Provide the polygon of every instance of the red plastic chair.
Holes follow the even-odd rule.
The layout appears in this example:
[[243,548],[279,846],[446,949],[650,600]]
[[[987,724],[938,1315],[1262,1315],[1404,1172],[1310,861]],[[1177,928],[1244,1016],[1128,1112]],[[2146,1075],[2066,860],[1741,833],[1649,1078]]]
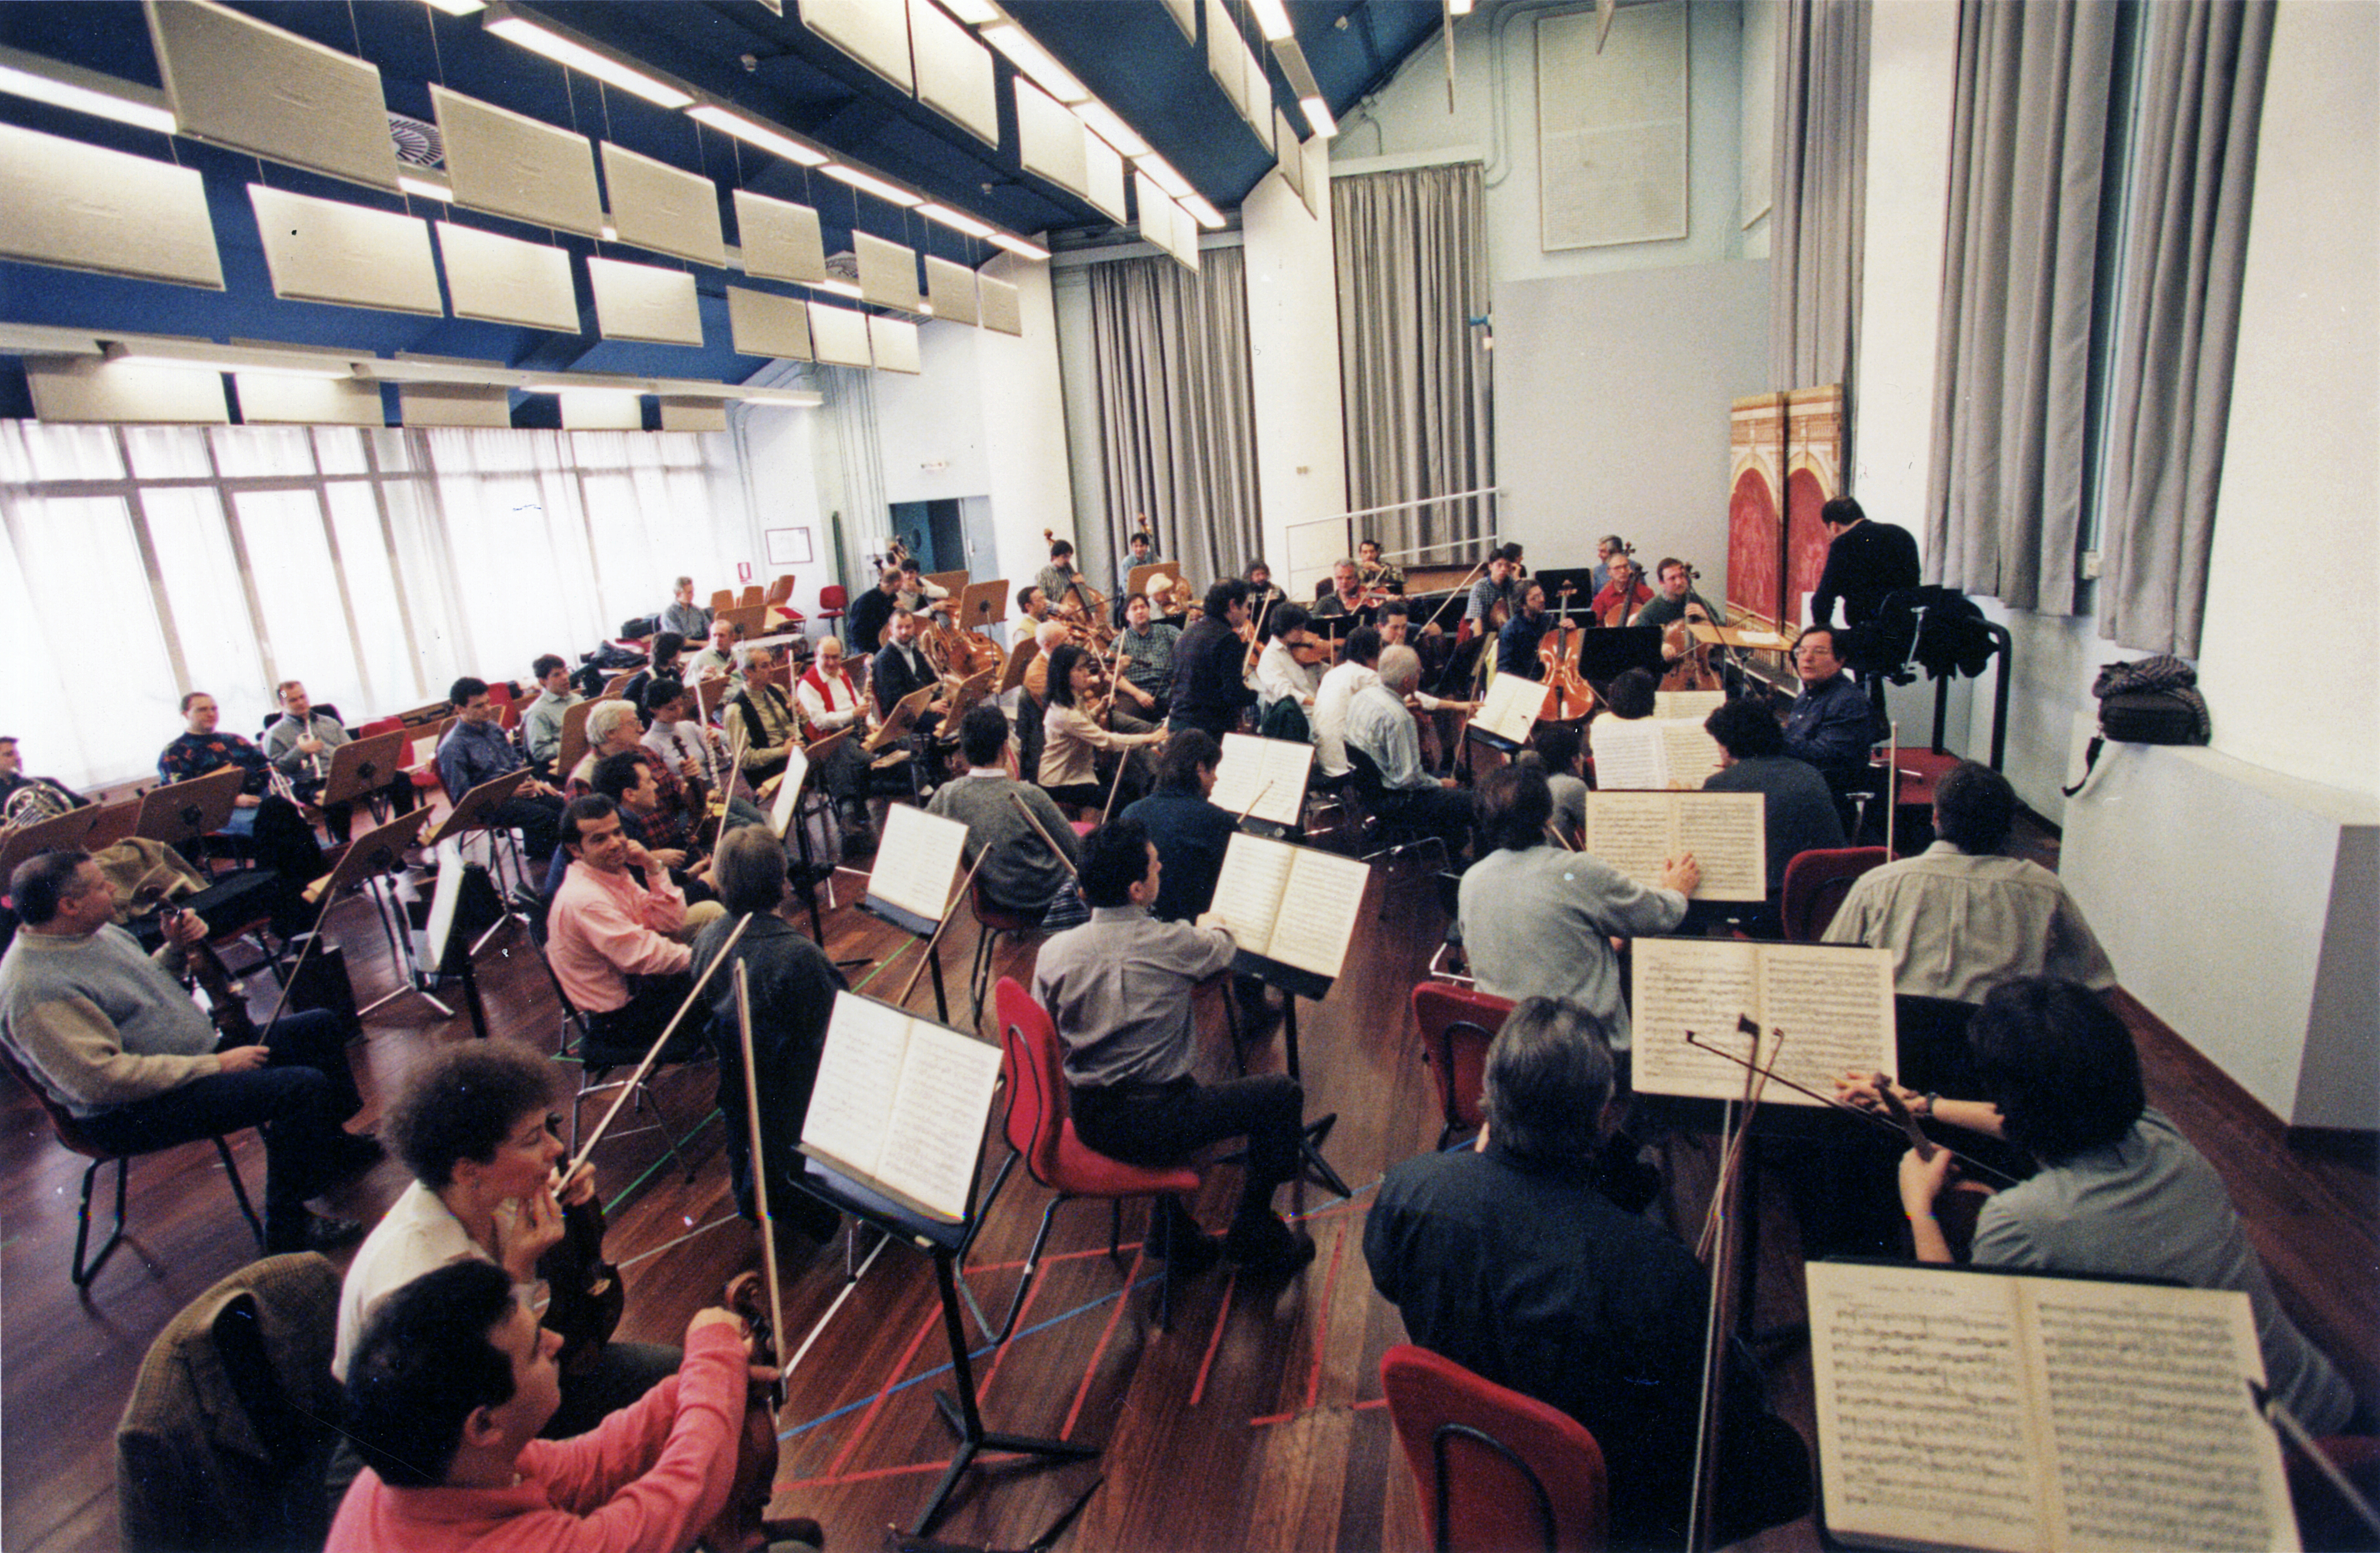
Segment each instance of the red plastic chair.
[[1486,1051],[1514,1004],[1510,1001],[1464,987],[1430,981],[1415,985],[1410,997],[1423,1044],[1423,1055],[1435,1078],[1444,1121],[1437,1144],[1441,1149],[1463,1132],[1476,1132],[1484,1122],[1481,1103]]
[[[1111,1204],[1111,1257],[1120,1256],[1121,1205],[1123,1198],[1161,1194],[1195,1195],[1200,1184],[1199,1171],[1188,1165],[1160,1170],[1131,1165],[1099,1155],[1079,1140],[1068,1114],[1059,1039],[1050,1015],[1016,979],[1003,976],[995,987],[995,1008],[1003,1049],[1002,1082],[1007,1100],[1002,1131],[1010,1149],[976,1219],[980,1226],[1019,1158],[1032,1178],[1056,1194],[1043,1213],[1007,1314],[996,1330],[980,1319],[992,1342],[1004,1341],[1015,1326],[1059,1207],[1075,1199],[1107,1199]],[[1171,1260],[1159,1284],[1160,1329],[1170,1329]]]
[[[827,585],[821,589],[819,614],[820,619],[827,624],[831,633],[838,628],[836,624],[844,617],[848,602],[848,590],[840,583]],[[846,643],[846,648],[855,645]]]
[[1884,847],[1855,847],[1839,849],[1815,849],[1800,853],[1789,861],[1781,887],[1780,920],[1785,940],[1804,942],[1818,941],[1832,920],[1855,879],[1888,860]]
[[1401,1344],[1384,1353],[1380,1367],[1390,1413],[1416,1486],[1421,1511],[1437,1553],[1541,1547],[1548,1553],[1598,1549],[1605,1545],[1608,1527],[1608,1486],[1603,1454],[1589,1430],[1558,1409],[1488,1381],[1451,1361],[1415,1345]]
[[979,875],[968,883],[968,902],[980,928],[971,963],[968,983],[971,1005],[971,1023],[979,1026],[984,995],[989,987],[993,958],[999,936],[1005,933],[1021,940],[1041,931],[1041,915],[1006,911],[992,903]]

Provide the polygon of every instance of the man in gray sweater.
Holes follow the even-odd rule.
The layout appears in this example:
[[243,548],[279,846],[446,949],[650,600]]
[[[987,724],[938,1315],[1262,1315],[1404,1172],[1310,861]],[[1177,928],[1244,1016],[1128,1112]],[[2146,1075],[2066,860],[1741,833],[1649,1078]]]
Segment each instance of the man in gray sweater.
[[1075,832],[1043,789],[1011,776],[1004,764],[1010,722],[995,702],[984,701],[970,709],[961,722],[962,750],[968,768],[965,775],[940,787],[928,805],[928,812],[964,822],[969,829],[965,854],[970,866],[981,855],[978,877],[990,902],[1002,910],[1038,918],[1071,879],[1079,856]]

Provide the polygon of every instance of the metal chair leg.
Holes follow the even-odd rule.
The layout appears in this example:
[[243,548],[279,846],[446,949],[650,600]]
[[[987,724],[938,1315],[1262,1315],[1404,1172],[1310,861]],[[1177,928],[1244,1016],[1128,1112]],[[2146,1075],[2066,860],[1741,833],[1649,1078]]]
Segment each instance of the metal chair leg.
[[88,1263],[84,1258],[90,1230],[91,1192],[95,1176],[108,1160],[93,1160],[86,1169],[80,1188],[77,1233],[70,1275],[76,1288],[86,1288],[124,1236],[126,1217],[126,1174],[129,1156],[117,1156],[113,1162],[116,1165],[115,1216],[113,1231]]
[[265,1248],[265,1229],[246,1191],[243,1178],[225,1139],[218,1134],[213,1140],[223,1162],[237,1204],[250,1228],[261,1256]]

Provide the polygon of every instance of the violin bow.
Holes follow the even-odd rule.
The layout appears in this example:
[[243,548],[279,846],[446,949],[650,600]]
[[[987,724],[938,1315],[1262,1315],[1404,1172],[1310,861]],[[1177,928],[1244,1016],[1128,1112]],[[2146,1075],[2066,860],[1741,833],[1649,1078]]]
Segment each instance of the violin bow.
[[[769,1175],[758,1090],[758,1076],[751,1024],[747,963],[739,961],[734,971],[734,989],[746,1093],[750,1167],[752,1171],[772,1339],[781,1344],[784,1329],[781,1284],[769,1191]],[[784,1400],[784,1380],[782,1369],[769,1394],[772,1421]]]
[[1038,836],[1066,869],[1070,876],[1078,880],[1079,876],[1075,865],[1017,791],[1011,789],[1008,795]]
[[955,892],[948,903],[942,918],[927,940],[917,964],[895,1005],[905,1008],[921,977],[931,963],[932,952],[955,914],[956,906],[991,850],[987,847],[979,851],[975,863],[967,868]]

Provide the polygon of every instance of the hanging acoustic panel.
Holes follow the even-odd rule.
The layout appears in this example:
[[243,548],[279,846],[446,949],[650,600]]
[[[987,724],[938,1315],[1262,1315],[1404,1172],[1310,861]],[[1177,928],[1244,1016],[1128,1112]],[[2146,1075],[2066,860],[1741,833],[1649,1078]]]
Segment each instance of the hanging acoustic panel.
[[913,312],[920,311],[923,299],[918,290],[917,257],[912,249],[863,232],[853,233],[859,282],[864,301]]
[[380,74],[375,66],[205,0],[150,0],[145,8],[166,96],[183,134],[395,192],[399,166],[390,134]]
[[0,255],[36,263],[225,289],[200,173],[166,163],[13,126],[0,125]]
[[864,367],[874,365],[867,315],[854,309],[833,307],[815,301],[808,304],[811,338],[817,359],[823,363]]
[[1123,156],[1094,133],[1084,136],[1087,176],[1085,193],[1089,202],[1119,224],[1127,223],[1125,163]]
[[638,431],[643,430],[641,395],[634,390],[597,388],[565,390],[558,394],[561,426],[568,431]]
[[592,257],[588,261],[601,334],[603,338],[699,346],[703,341],[694,277],[685,271]]
[[605,141],[601,148],[610,212],[619,241],[718,268],[726,261],[716,187],[710,179]]
[[922,371],[918,327],[913,322],[871,314],[868,324],[876,369],[919,375]]
[[1318,134],[1309,138],[1301,148],[1304,168],[1302,192],[1310,213],[1317,220],[1321,219],[1330,187],[1330,138]]
[[726,403],[721,400],[671,396],[659,397],[661,430],[667,431],[722,432],[728,430]]
[[906,7],[897,0],[802,0],[799,8],[800,22],[843,52],[905,92],[914,92]]
[[744,272],[754,277],[808,283],[821,282],[828,277],[819,217],[815,209],[737,189],[733,193]]
[[1186,42],[1195,44],[1197,37],[1197,0],[1163,0],[1165,9],[1182,31]]
[[261,372],[240,372],[233,376],[243,424],[313,424],[382,427],[386,423],[379,384],[351,379],[334,380]]
[[398,388],[401,422],[407,427],[468,427],[507,428],[511,426],[510,392],[504,388],[451,384],[405,383]]
[[62,423],[229,424],[230,417],[222,373],[215,370],[83,359],[27,357],[23,364],[37,420]]
[[1305,164],[1304,151],[1285,114],[1275,108],[1274,115],[1274,144],[1277,165],[1285,182],[1303,199],[1304,195]]
[[797,360],[813,360],[808,305],[800,299],[730,285],[726,287],[733,348],[739,354]]
[[372,210],[250,184],[249,191],[276,297],[433,315],[444,314],[426,220],[393,212]]
[[979,322],[978,276],[969,267],[929,255],[924,261],[928,285],[927,297],[936,319],[972,326]]
[[1035,173],[1079,195],[1087,196],[1087,127],[1070,110],[1020,77],[1014,81],[1022,164],[1026,171]]
[[456,204],[596,238],[602,235],[603,212],[591,145],[587,138],[431,84],[431,91],[444,148],[447,172]]
[[969,30],[950,18],[930,0],[908,0],[910,36],[916,70],[916,90],[918,100],[996,150],[1001,143],[993,55]]
[[1011,284],[988,276],[978,274],[978,297],[982,326],[987,329],[1013,335],[1022,336],[1021,306],[1017,288]]
[[436,226],[454,316],[574,334],[582,330],[567,249],[524,241],[442,220]]

